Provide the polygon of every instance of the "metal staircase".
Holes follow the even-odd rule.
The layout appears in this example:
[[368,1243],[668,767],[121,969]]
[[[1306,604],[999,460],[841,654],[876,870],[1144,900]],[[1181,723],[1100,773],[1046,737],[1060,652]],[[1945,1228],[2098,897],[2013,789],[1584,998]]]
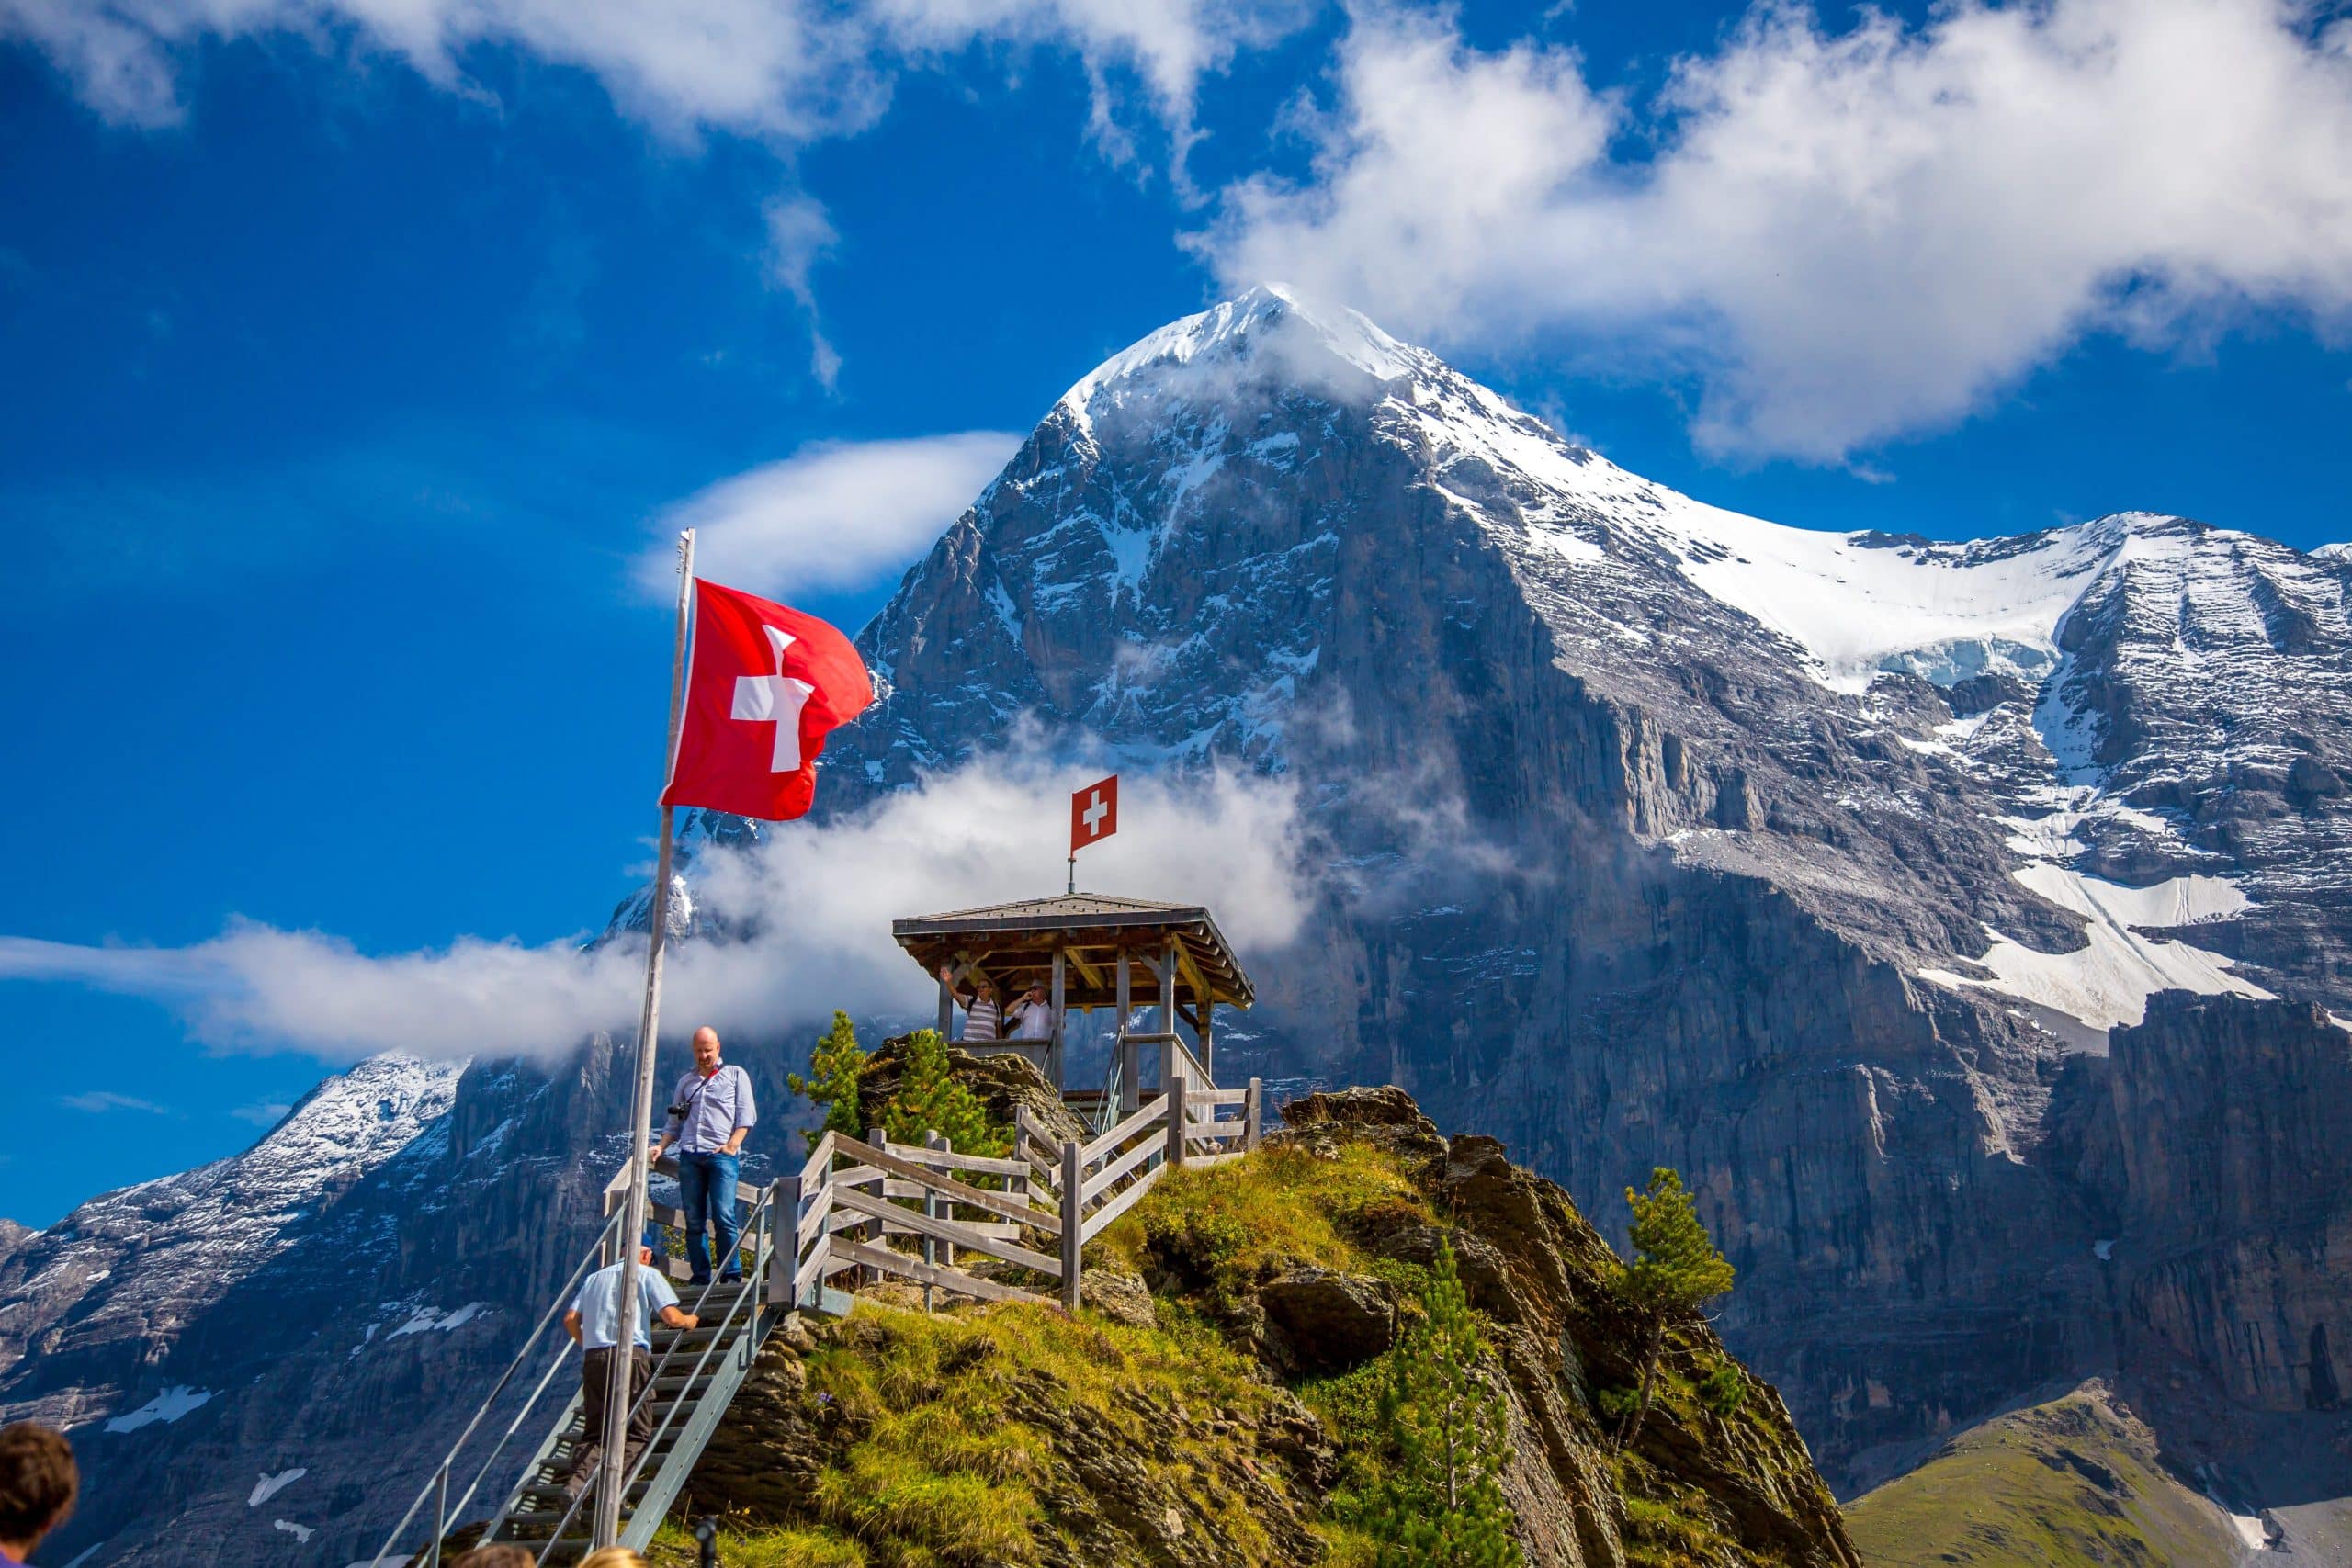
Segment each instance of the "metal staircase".
[[[759,1269],[734,1285],[711,1284],[696,1300],[681,1303],[705,1322],[690,1330],[653,1329],[653,1371],[643,1398],[654,1416],[655,1431],[630,1473],[623,1495],[621,1544],[642,1550],[649,1544],[751,1368],[771,1321],[759,1299],[767,1255],[763,1246]],[[572,1562],[587,1549],[595,1495],[593,1483],[572,1496],[564,1483],[580,1444],[600,1435],[602,1411],[585,1412],[576,1389],[481,1540],[509,1540],[533,1548],[542,1564]]]
[[[596,1240],[443,1461],[370,1562],[376,1568],[415,1563],[439,1568],[445,1548],[505,1540],[531,1547],[544,1564],[574,1562],[589,1550],[596,1491],[593,1483],[572,1496],[565,1483],[579,1445],[601,1435],[602,1411],[583,1412],[576,1346],[558,1334],[555,1354],[452,1506],[451,1476],[502,1398],[516,1386],[590,1269],[616,1258],[619,1218],[612,1195],[626,1190],[626,1166],[607,1192],[608,1220]],[[754,1189],[739,1247],[744,1275],[741,1283],[714,1281],[679,1304],[700,1320],[696,1328],[674,1331],[656,1323],[651,1329],[652,1371],[641,1401],[654,1421],[654,1433],[626,1478],[620,1542],[642,1551],[678,1496],[772,1329],[788,1308],[766,1301],[775,1239],[771,1187]],[[516,1435],[527,1428],[552,1386],[568,1394],[483,1532],[473,1536],[467,1513]],[[420,1547],[402,1548],[402,1538],[421,1520],[431,1531]],[[680,1224],[684,1215],[654,1203],[648,1212],[657,1223]],[[656,1258],[652,1266],[683,1275],[683,1261]]]

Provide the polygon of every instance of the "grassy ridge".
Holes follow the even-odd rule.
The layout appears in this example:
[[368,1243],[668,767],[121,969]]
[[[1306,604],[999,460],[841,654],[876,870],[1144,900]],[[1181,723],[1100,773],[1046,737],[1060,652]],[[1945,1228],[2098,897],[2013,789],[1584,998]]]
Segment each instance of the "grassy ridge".
[[2096,1382],[2058,1400],[2005,1416],[1963,1434],[1926,1465],[1864,1495],[1846,1510],[1849,1530],[1871,1568],[2086,1568],[2127,1563],[2136,1568],[2227,1568],[2238,1560],[2238,1539],[2217,1507],[2160,1467],[2153,1436]]

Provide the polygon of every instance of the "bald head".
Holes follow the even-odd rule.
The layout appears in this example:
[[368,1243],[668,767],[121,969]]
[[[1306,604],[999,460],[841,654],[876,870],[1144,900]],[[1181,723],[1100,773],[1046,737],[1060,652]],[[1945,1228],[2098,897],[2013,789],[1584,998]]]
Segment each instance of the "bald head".
[[716,1071],[720,1064],[721,1051],[719,1038],[712,1028],[705,1026],[696,1030],[692,1038],[692,1046],[697,1069],[707,1076]]

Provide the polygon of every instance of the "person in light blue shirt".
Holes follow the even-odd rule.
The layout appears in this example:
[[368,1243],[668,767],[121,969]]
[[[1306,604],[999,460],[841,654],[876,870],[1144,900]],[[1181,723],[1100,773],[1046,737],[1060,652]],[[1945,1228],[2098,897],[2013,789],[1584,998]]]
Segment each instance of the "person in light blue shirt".
[[653,1152],[657,1160],[677,1146],[677,1205],[687,1211],[687,1265],[697,1286],[709,1286],[712,1258],[703,1257],[703,1224],[708,1222],[721,1280],[740,1284],[744,1266],[736,1253],[736,1241],[744,1232],[734,1210],[734,1191],[744,1140],[761,1113],[751,1094],[751,1075],[720,1060],[718,1031],[707,1026],[694,1031],[694,1069],[671,1088],[671,1114]]
[[[583,1348],[582,1382],[585,1429],[574,1455],[566,1488],[574,1496],[594,1480],[600,1461],[605,1408],[617,1351],[623,1263],[616,1261],[584,1279],[563,1322],[568,1334]],[[643,1396],[650,1373],[650,1324],[657,1319],[672,1330],[697,1327],[699,1317],[681,1310],[672,1284],[653,1266],[653,1248],[639,1247],[636,1308],[633,1313],[628,1379],[630,1406],[623,1472],[634,1467],[653,1430],[653,1411]]]
[[657,1162],[674,1145],[678,1150],[681,1205],[685,1214],[685,1248],[694,1287],[709,1283],[713,1259],[703,1251],[706,1223],[712,1233],[717,1264],[723,1282],[739,1283],[741,1278],[736,1193],[741,1145],[756,1120],[755,1100],[748,1073],[720,1061],[720,1043],[715,1031],[706,1025],[692,1037],[695,1066],[673,1085],[669,1117],[653,1156]]

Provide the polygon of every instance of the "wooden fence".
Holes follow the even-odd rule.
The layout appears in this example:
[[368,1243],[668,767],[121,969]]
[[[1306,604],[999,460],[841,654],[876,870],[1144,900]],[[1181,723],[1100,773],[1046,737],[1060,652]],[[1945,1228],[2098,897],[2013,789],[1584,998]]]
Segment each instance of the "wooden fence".
[[[1010,1157],[955,1154],[934,1132],[922,1145],[889,1142],[877,1128],[863,1141],[828,1132],[799,1172],[775,1184],[776,1235],[766,1292],[768,1303],[789,1309],[824,1304],[831,1278],[854,1269],[864,1281],[894,1275],[924,1286],[985,1299],[1079,1305],[1085,1245],[1134,1205],[1172,1167],[1219,1164],[1255,1148],[1263,1131],[1261,1080],[1235,1089],[1188,1089],[1180,1072],[1170,1089],[1088,1142],[1051,1143],[1023,1111],[1017,1113]],[[1013,1265],[1054,1281],[1054,1297],[968,1272],[958,1261],[974,1256]],[[919,1241],[920,1254],[891,1247],[892,1237]]]

